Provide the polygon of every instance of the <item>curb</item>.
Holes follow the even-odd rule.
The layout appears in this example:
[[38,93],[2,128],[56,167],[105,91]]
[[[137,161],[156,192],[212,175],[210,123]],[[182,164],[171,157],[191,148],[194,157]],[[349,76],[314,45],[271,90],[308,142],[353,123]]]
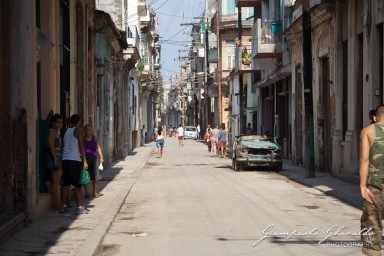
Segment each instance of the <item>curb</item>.
[[124,187],[113,201],[109,207],[109,210],[104,214],[102,218],[96,226],[93,232],[87,237],[85,241],[81,246],[81,248],[76,251],[75,255],[78,256],[90,255],[94,256],[99,255],[102,248],[102,243],[113,222],[116,218],[127,197],[133,186],[136,182],[139,176],[139,171],[141,171],[146,164],[153,150],[153,148],[145,154],[143,163],[139,167],[136,171],[137,173],[132,181]]

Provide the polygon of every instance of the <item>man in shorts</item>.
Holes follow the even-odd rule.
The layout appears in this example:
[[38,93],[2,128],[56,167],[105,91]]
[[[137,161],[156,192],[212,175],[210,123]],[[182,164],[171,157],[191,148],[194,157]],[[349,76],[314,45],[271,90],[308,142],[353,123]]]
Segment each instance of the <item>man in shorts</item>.
[[64,144],[62,160],[63,177],[63,207],[58,211],[61,213],[66,213],[69,211],[66,202],[69,192],[69,186],[71,185],[75,186],[76,207],[75,214],[83,214],[88,212],[82,204],[82,192],[81,190],[82,184],[80,184],[80,178],[83,167],[88,168],[85,151],[84,142],[84,131],[81,127],[81,119],[79,115],[75,114],[70,117],[70,128],[68,128],[64,136]]
[[180,147],[180,145],[183,146],[184,128],[183,130],[183,128],[181,124],[180,124],[178,129],[177,130],[179,145]]

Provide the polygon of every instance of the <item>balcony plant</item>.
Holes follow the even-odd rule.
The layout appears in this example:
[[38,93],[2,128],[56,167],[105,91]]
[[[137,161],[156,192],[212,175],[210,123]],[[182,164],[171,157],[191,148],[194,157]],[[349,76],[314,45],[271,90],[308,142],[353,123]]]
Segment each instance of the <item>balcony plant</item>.
[[144,63],[140,60],[136,62],[135,67],[138,72],[142,72],[144,69]]
[[251,55],[252,54],[248,53],[247,47],[243,47],[242,52],[242,63],[245,65],[250,65],[251,61]]

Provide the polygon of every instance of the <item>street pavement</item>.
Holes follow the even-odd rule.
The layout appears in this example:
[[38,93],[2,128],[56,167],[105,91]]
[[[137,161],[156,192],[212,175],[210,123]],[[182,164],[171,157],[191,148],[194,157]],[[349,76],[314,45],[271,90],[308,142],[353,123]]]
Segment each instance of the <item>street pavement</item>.
[[[317,184],[313,187],[306,186],[274,172],[260,171],[235,172],[230,169],[231,163],[230,159],[215,158],[212,153],[208,153],[205,146],[193,140],[187,141],[183,147],[178,146],[175,139],[170,138],[166,140],[164,158],[152,155],[126,199],[103,241],[100,254],[104,256],[115,255],[185,255],[197,256],[204,255],[210,256],[251,255],[361,255],[359,238],[361,210],[321,191],[327,189],[332,190],[343,188],[340,193],[351,193],[356,190],[356,185],[348,185],[331,177],[319,178],[319,182],[330,182],[330,184]],[[283,174],[298,178],[300,170],[288,174],[294,167],[288,164]],[[307,182],[302,178],[301,183]]]
[[[92,211],[86,215],[76,216],[72,207],[70,214],[61,214],[51,211],[40,219],[21,230],[0,246],[0,255],[193,255],[308,255],[360,255],[359,237],[346,232],[358,232],[360,228],[361,202],[357,185],[348,183],[323,173],[314,179],[306,179],[304,169],[285,163],[283,172],[277,174],[273,172],[257,171],[234,172],[230,167],[231,163],[230,159],[215,158],[212,153],[208,153],[204,144],[188,139],[182,147],[178,147],[176,138],[167,138],[163,158],[159,158],[154,147],[154,143],[135,149],[134,153],[103,172],[103,179],[100,183],[103,196],[86,202],[86,207]],[[267,231],[269,226],[269,237],[262,239]],[[346,227],[336,235],[336,231],[342,227]]]

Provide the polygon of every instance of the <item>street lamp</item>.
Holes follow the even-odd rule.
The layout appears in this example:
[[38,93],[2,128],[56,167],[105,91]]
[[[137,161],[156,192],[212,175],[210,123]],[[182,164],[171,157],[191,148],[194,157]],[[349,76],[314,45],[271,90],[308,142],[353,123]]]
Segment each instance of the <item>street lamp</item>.
[[103,59],[97,59],[96,62],[96,72],[98,76],[103,76],[105,71],[105,65],[103,61],[101,60]]

